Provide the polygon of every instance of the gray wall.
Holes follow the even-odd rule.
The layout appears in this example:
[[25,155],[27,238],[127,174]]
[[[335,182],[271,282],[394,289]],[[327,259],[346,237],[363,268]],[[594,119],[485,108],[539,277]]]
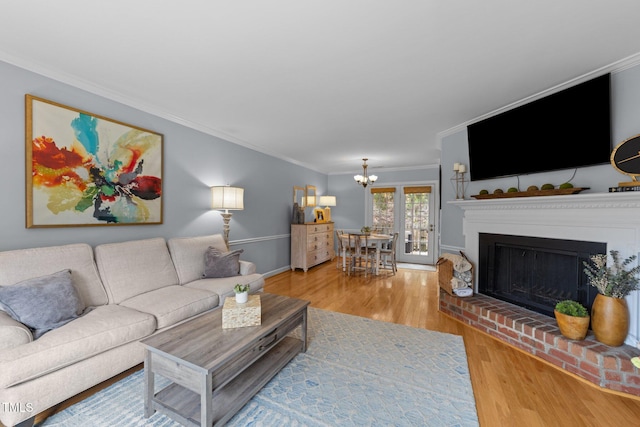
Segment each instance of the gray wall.
[[[447,201],[455,200],[455,193],[447,182],[453,175],[453,163],[458,162],[469,165],[466,127],[462,126],[457,129],[441,137],[442,147],[442,172],[441,248],[442,252],[455,252],[464,249],[464,237],[462,233],[462,210],[454,206],[448,205]],[[612,148],[627,138],[640,134],[640,65],[617,72],[613,72],[611,81],[612,87]],[[545,173],[525,175],[514,177],[470,182],[466,194],[466,198],[486,188],[490,193],[497,188],[507,189],[512,186],[526,189],[530,184],[539,186],[545,183],[559,184],[570,180],[575,169]],[[619,173],[609,165],[579,168],[571,182],[577,187],[589,187],[589,192],[608,192],[608,188],[622,181],[629,181],[629,177]],[[527,146],[514,151],[514,155],[526,155]],[[511,161],[508,156],[502,160],[498,160],[499,155],[495,154],[497,161]]]
[[[353,173],[329,176],[223,140],[8,64],[0,62],[0,148],[0,180],[3,184],[0,229],[0,250],[81,242],[96,244],[154,237],[195,236],[222,232],[222,219],[218,212],[209,210],[211,185],[231,184],[245,188],[245,210],[235,212],[231,221],[231,246],[245,249],[244,258],[255,261],[260,272],[270,274],[287,268],[289,264],[289,236],[293,185],[316,185],[318,195],[330,194],[336,196],[338,206],[332,208],[332,217],[338,228],[358,229],[366,222],[365,190],[353,182],[353,175],[360,172],[355,164]],[[24,94],[30,94],[161,133],[164,137],[164,223],[160,225],[104,227],[72,227],[45,229],[25,229]],[[454,161],[468,164],[465,127],[460,125],[459,129],[442,136],[441,233],[441,252],[456,251],[464,247],[461,210],[446,203],[456,197],[450,181]],[[640,65],[612,74],[613,145],[640,132]],[[609,165],[579,169],[573,181],[577,186],[591,187],[590,191],[603,192],[625,178]],[[439,171],[435,166],[411,170],[376,171],[380,183],[412,183],[439,180]],[[521,176],[519,186],[523,188],[548,182],[559,184],[569,179],[574,170]],[[481,189],[506,188],[518,184],[514,177],[470,183],[465,195],[477,194]]]
[[[292,202],[292,189],[294,185],[316,185],[321,195],[326,191],[328,179],[326,175],[220,139],[11,65],[0,61],[0,145],[2,152],[0,159],[0,180],[3,190],[0,227],[0,250],[4,250],[82,242],[97,244],[155,237],[197,236],[222,232],[222,218],[218,211],[210,210],[210,186],[229,184],[245,188],[245,210],[232,213],[230,239],[233,247],[246,250],[242,258],[256,262],[259,272],[270,274],[287,268],[289,264],[289,239]],[[164,158],[163,191],[164,223],[160,225],[76,227],[25,229],[25,94],[29,94],[160,133],[164,135]]]

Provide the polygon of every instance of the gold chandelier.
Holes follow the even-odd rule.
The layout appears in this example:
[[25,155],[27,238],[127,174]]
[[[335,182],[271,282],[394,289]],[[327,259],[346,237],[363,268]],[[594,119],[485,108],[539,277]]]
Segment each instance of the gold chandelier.
[[367,170],[368,165],[366,163],[368,159],[367,158],[363,158],[363,174],[361,175],[356,175],[354,176],[354,180],[359,184],[366,188],[368,184],[372,184],[379,178],[375,175],[368,175]]

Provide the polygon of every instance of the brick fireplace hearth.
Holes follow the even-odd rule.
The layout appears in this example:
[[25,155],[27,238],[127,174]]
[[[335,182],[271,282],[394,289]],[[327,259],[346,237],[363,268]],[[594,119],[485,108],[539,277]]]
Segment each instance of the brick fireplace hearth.
[[640,350],[628,345],[617,347],[610,347],[598,342],[590,332],[584,341],[569,340],[561,335],[554,318],[505,302],[483,295],[477,294],[471,297],[461,298],[452,296],[441,290],[439,300],[439,308],[441,312],[459,321],[535,356],[559,368],[567,371],[603,388],[640,397],[640,370],[630,362],[631,357],[640,356]]
[[[473,265],[479,268],[479,235],[485,233],[606,243],[607,250],[616,249],[623,258],[640,253],[640,192],[592,193],[583,194],[451,201],[447,203],[460,208],[464,213],[462,227],[465,243],[462,249]],[[626,298],[630,313],[630,325],[625,346],[614,348],[598,343],[590,333],[584,341],[569,341],[559,333],[555,319],[478,293],[478,274],[474,283],[475,297],[457,298],[441,292],[439,310],[457,319],[601,387],[640,397],[640,370],[630,363],[631,357],[640,355],[640,292],[634,292]]]
[[[640,255],[640,192],[621,192],[533,197],[519,197],[499,199],[453,201],[447,202],[464,210],[463,231],[466,246],[462,249],[473,265],[479,270],[479,233],[485,233],[606,243],[607,251],[613,249],[618,250],[623,259],[631,255]],[[634,292],[626,298],[630,313],[630,329],[625,343],[634,347],[640,348],[640,292]],[[474,290],[478,293],[477,275]]]

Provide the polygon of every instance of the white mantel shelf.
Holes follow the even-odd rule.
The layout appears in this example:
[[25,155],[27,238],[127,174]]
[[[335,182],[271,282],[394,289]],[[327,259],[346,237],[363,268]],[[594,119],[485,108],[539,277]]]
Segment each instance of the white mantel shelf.
[[[585,193],[566,195],[460,200],[446,202],[464,210],[463,231],[465,238],[465,255],[478,267],[479,253],[479,233],[487,233],[598,242],[607,243],[607,251],[613,249],[618,250],[623,258],[640,253],[640,192],[622,192],[618,193]],[[640,346],[640,292],[634,292],[627,299],[631,315],[631,324],[626,343],[635,346]]]
[[448,204],[454,205],[466,210],[509,209],[581,209],[588,208],[592,209],[601,208],[640,208],[640,191],[630,191],[628,192],[604,193],[586,193],[566,195],[524,197],[499,198],[491,199],[470,199],[447,201]]

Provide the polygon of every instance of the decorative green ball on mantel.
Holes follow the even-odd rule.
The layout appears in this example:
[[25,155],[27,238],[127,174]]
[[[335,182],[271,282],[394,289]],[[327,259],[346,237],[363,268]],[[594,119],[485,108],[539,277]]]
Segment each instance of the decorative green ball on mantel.
[[555,188],[555,186],[553,184],[547,183],[548,184],[544,184],[541,186],[541,190],[551,190]]
[[565,182],[558,187],[561,189],[569,189],[574,187],[573,184],[569,183],[570,182]]
[[479,194],[482,195],[490,194],[489,193],[489,191],[485,189],[481,189],[483,190],[480,190]]
[[510,193],[518,192],[518,189],[515,187],[511,187],[509,188],[508,188],[507,192]]

